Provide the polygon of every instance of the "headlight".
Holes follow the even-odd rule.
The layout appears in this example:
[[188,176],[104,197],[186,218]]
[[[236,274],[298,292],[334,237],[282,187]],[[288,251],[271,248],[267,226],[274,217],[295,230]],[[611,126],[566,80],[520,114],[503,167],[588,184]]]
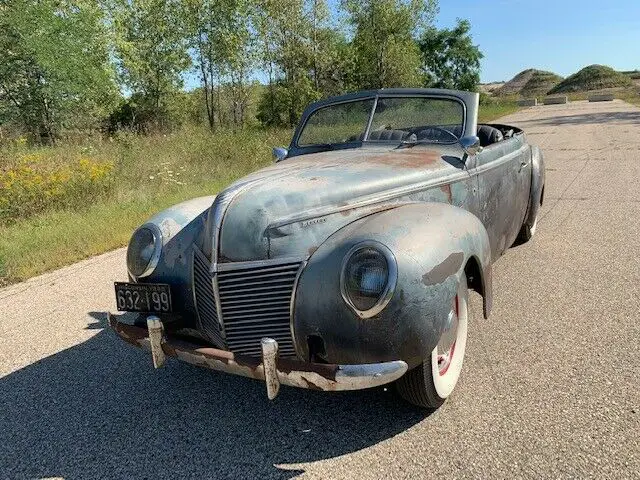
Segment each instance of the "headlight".
[[392,297],[397,281],[397,266],[395,258],[390,250],[379,242],[369,241],[355,245],[347,254],[342,268],[341,281],[341,288],[343,299],[362,319],[371,317],[383,310]]
[[136,279],[142,277],[150,275],[157,265],[160,255],[162,244],[162,235],[158,228],[153,225],[144,225],[135,231],[129,243],[127,251],[127,265],[129,273]]

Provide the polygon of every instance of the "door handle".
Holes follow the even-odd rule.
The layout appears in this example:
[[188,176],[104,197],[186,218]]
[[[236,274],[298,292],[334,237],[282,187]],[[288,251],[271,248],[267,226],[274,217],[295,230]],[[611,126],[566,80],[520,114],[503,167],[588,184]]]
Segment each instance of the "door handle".
[[520,165],[519,172],[521,172],[523,168],[527,167],[529,164],[529,162],[527,161],[521,161]]

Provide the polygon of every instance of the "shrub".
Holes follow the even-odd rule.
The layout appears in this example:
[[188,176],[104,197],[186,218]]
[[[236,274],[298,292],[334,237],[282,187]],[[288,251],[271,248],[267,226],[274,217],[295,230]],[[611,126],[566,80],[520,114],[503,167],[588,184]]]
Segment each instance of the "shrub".
[[114,164],[110,162],[100,161],[85,155],[69,159],[63,162],[57,161],[41,153],[24,153],[16,163],[0,172],[0,223],[7,223],[13,220],[30,216],[49,209],[68,207],[79,208],[106,194],[112,188]]

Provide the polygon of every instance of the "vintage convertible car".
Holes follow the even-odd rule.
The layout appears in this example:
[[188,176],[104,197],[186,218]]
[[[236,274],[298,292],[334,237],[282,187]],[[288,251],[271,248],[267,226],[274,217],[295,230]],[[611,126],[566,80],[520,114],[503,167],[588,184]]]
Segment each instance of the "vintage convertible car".
[[314,103],[305,110],[288,149],[274,148],[276,163],[239,180],[215,196],[184,202],[156,215],[134,232],[127,251],[128,283],[115,283],[118,310],[139,313],[108,316],[110,325],[123,340],[150,350],[156,368],[169,356],[204,367],[264,380],[269,398],[275,398],[281,384],[323,390],[361,389],[395,382],[400,395],[417,406],[436,408],[450,395],[460,375],[466,345],[468,314],[467,299],[470,288],[482,295],[484,316],[489,317],[492,301],[492,265],[512,244],[525,242],[534,234],[544,194],[544,160],[538,148],[528,144],[522,129],[504,125],[477,125],[478,93],[429,89],[387,89],[355,93]]

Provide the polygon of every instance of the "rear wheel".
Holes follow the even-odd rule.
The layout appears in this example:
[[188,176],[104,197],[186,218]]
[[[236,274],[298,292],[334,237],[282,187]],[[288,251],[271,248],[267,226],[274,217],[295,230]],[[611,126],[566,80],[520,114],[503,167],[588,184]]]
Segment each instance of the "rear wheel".
[[453,391],[461,372],[466,348],[468,315],[468,291],[466,278],[463,274],[459,283],[457,293],[452,302],[452,308],[449,317],[448,327],[442,334],[437,346],[431,352],[426,355],[422,364],[408,372],[396,382],[397,389],[402,398],[417,406],[434,409],[440,407]]
[[517,245],[519,245],[529,241],[534,235],[536,231],[538,221],[539,213],[537,213],[532,225],[524,224],[522,226],[515,243]]
[[531,225],[527,224],[528,223],[523,224],[514,243],[514,246],[520,245],[529,241],[535,234],[539,217],[540,207],[542,204],[544,192],[544,187],[543,187],[537,212],[535,217]]

